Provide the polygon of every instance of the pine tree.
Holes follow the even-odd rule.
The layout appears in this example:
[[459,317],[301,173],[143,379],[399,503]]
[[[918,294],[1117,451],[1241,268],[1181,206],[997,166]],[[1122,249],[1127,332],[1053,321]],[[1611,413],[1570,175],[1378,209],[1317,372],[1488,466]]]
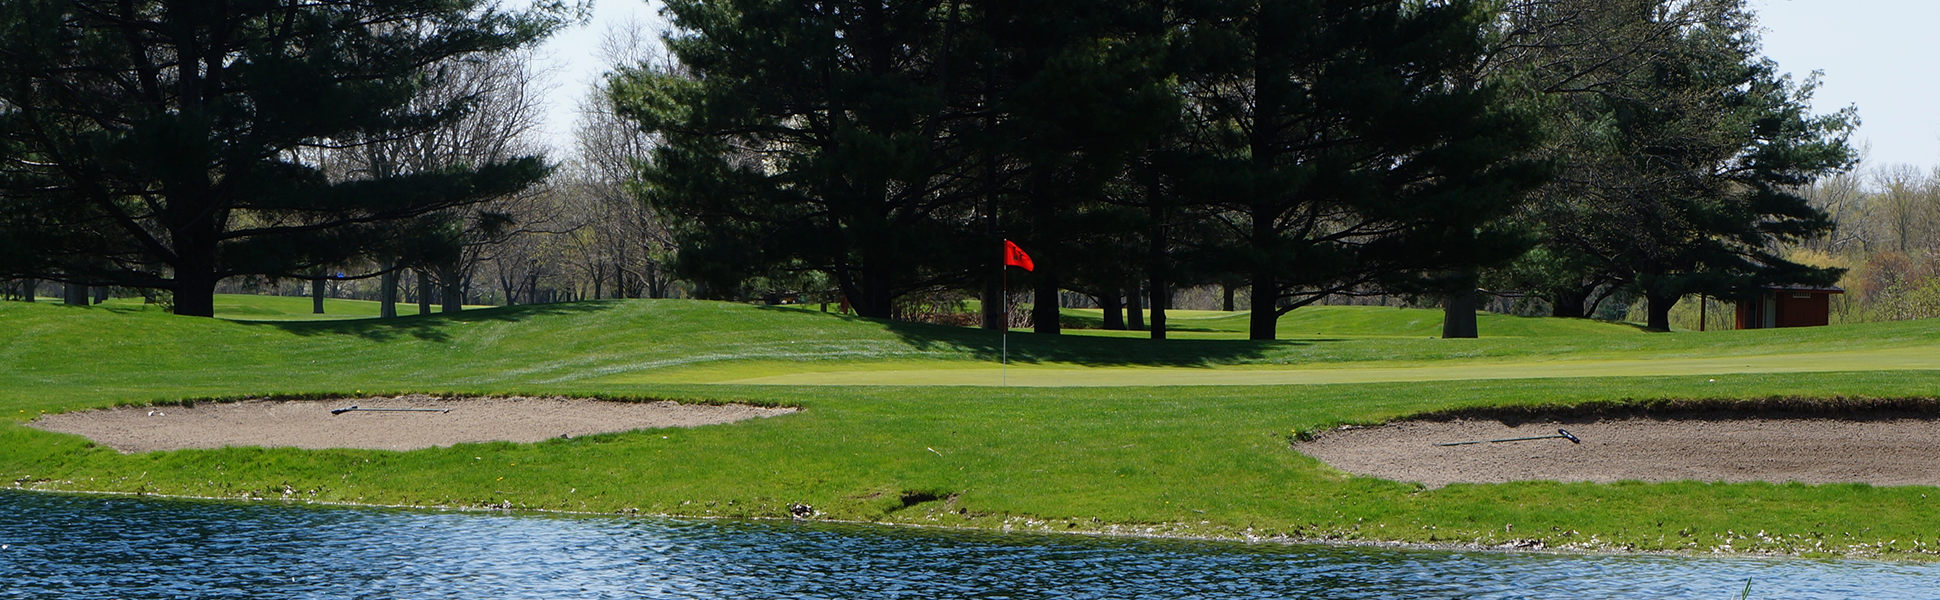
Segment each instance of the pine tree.
[[1027,278],[1034,287],[1033,325],[1038,334],[1060,333],[1059,291],[1067,289],[1113,289],[1124,274],[1145,272],[1142,200],[1147,187],[1126,179],[1134,162],[1151,151],[1177,124],[1181,101],[1169,77],[1167,22],[1162,3],[1116,0],[1004,0],[980,2],[978,32],[989,41],[984,68],[990,72],[994,93],[987,109],[996,117],[978,150],[1002,164],[1008,225],[1012,234],[1028,242],[1037,267]]
[[1547,173],[1542,162],[1520,158],[1536,139],[1531,117],[1504,102],[1496,85],[1467,78],[1483,52],[1482,26],[1490,13],[1470,2],[1419,3],[1342,0],[1222,0],[1191,4],[1188,56],[1200,60],[1180,70],[1193,113],[1189,119],[1196,169],[1181,178],[1207,217],[1223,224],[1230,239],[1216,270],[1244,273],[1251,282],[1252,339],[1273,339],[1278,316],[1332,294],[1377,288],[1409,289],[1433,286],[1448,273],[1513,258],[1525,248],[1522,236],[1499,223]]
[[1584,54],[1581,44],[1534,61],[1544,65],[1595,64],[1599,70],[1563,78],[1553,73],[1544,79],[1571,82],[1549,115],[1561,150],[1566,150],[1564,176],[1542,193],[1529,217],[1540,228],[1543,248],[1517,267],[1523,282],[1548,292],[1560,316],[1582,316],[1584,299],[1623,288],[1647,299],[1647,327],[1668,331],[1670,309],[1685,295],[1702,293],[1720,297],[1754,295],[1771,285],[1835,283],[1841,271],[1800,265],[1774,254],[1776,244],[1813,238],[1831,231],[1831,218],[1811,205],[1796,191],[1823,176],[1849,168],[1855,156],[1846,139],[1856,121],[1850,109],[1822,116],[1809,112],[1814,80],[1796,84],[1760,55],[1754,15],[1743,0],[1710,0],[1668,7],[1660,0],[1601,0],[1629,5],[1627,10],[1601,12],[1603,18],[1620,21],[1598,31],[1603,51]]
[[[171,290],[177,314],[211,316],[215,284],[226,277],[249,274],[296,277],[394,242],[389,224],[515,192],[544,177],[547,168],[537,156],[393,177],[331,181],[300,150],[352,140],[401,136],[434,128],[466,114],[469,98],[418,111],[406,106],[427,81],[425,67],[446,59],[531,45],[564,23],[565,8],[548,2],[526,12],[506,13],[481,0],[292,1],[288,0],[8,0],[0,15],[0,135],[8,159],[0,170],[0,236],[34,239],[32,257],[0,256],[13,268],[65,281]],[[40,222],[22,225],[24,214]]]
[[665,11],[677,31],[667,39],[679,70],[643,66],[621,72],[612,83],[612,96],[621,113],[664,140],[641,175],[643,200],[672,217],[680,250],[675,271],[725,297],[757,277],[806,272],[826,273],[862,316],[890,317],[894,299],[908,291],[966,279],[975,260],[976,237],[959,226],[979,196],[961,184],[969,164],[949,126],[964,115],[954,100],[971,86],[964,69],[955,68],[964,17],[958,4],[939,1],[806,3],[781,0],[670,1]]

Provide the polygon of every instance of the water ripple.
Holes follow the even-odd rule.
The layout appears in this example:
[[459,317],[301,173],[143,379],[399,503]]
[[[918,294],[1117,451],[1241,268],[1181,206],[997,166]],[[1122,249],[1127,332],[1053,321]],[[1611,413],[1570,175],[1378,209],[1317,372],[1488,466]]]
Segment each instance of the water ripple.
[[1758,598],[1939,598],[1940,566],[1878,562],[1478,553],[946,532],[840,525],[518,515],[327,508],[0,492],[0,598],[84,597],[159,598],[828,598],[1316,599],[1735,598],[1748,577]]

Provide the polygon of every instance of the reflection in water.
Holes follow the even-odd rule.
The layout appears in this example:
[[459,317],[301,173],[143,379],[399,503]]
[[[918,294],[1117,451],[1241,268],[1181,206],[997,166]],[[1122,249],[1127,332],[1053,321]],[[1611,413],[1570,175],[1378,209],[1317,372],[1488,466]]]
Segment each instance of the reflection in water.
[[633,518],[570,517],[325,508],[0,492],[0,598],[81,597],[160,598],[1173,598],[1736,598],[1746,578],[1754,579],[1754,598],[1922,598],[1935,596],[1940,566],[1873,562],[1472,553],[926,531],[878,527]]

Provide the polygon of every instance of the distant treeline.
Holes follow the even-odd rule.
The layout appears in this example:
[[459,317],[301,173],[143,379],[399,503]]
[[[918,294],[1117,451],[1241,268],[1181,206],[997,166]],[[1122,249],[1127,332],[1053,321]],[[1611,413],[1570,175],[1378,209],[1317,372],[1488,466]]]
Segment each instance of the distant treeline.
[[[566,161],[546,161],[532,138],[538,114],[529,47],[567,23],[559,6],[488,15],[477,1],[392,6],[325,0],[289,9],[313,16],[293,30],[279,11],[206,14],[76,0],[6,16],[0,117],[0,278],[143,292],[192,315],[208,315],[215,290],[313,294],[460,305],[617,297],[798,298],[844,304],[864,316],[948,321],[978,298],[984,327],[998,327],[1016,302],[1033,306],[1010,321],[1056,334],[1059,306],[1100,306],[1108,327],[1140,325],[1163,338],[1166,310],[1186,296],[1203,308],[1252,309],[1251,337],[1272,339],[1278,315],[1316,302],[1443,305],[1448,336],[1473,336],[1477,307],[1582,317],[1620,315],[1636,299],[1649,326],[1666,330],[1680,298],[1736,298],[1772,284],[1834,284],[1848,265],[1797,255],[1798,247],[1828,253],[1840,207],[1806,200],[1853,165],[1853,112],[1812,113],[1813,80],[1793,81],[1760,55],[1756,20],[1745,0],[1104,0],[668,1],[664,55],[637,28],[615,32],[602,53],[618,70],[595,88]],[[1007,238],[1033,255],[1036,269],[1003,271],[998,250]],[[159,55],[205,58],[149,65]]]
[[[1695,294],[1732,298],[1771,284],[1833,284],[1841,272],[1788,260],[1781,245],[1822,237],[1834,223],[1797,191],[1852,164],[1850,111],[1815,116],[1808,105],[1814,82],[1793,82],[1760,55],[1755,18],[1743,1],[1531,0],[1504,2],[994,0],[911,2],[719,2],[669,1],[671,62],[621,70],[611,89],[618,111],[658,139],[634,190],[668,222],[677,251],[673,270],[706,297],[745,297],[773,289],[835,289],[864,316],[896,317],[899,301],[963,292],[984,298],[986,326],[995,326],[1011,284],[1034,292],[1033,327],[1054,334],[1060,294],[1081,293],[1112,315],[1143,300],[1157,338],[1171,289],[1211,285],[1242,290],[1254,314],[1251,337],[1270,340],[1278,314],[1330,298],[1386,295],[1448,306],[1448,335],[1470,336],[1483,292],[1538,299],[1559,316],[1590,316],[1614,297],[1644,298],[1649,326],[1664,329],[1677,300]],[[1035,258],[1035,271],[1002,273],[998,255],[1002,239],[1014,240]]]

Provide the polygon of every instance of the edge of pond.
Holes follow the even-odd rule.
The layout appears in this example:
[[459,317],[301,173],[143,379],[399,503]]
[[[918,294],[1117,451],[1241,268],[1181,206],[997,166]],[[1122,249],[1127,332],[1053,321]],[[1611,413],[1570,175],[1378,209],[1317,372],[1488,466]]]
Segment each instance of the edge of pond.
[[1030,523],[1035,519],[1019,516],[1002,517],[996,526],[954,525],[838,519],[764,517],[644,513],[636,509],[607,512],[477,506],[400,505],[287,498],[231,498],[161,493],[32,488],[14,484],[0,490],[41,494],[122,497],[248,504],[269,503],[348,509],[373,509],[513,515],[519,514],[751,522],[781,522],[888,527],[942,531],[1059,536],[1321,546],[1344,548],[1374,548],[1416,551],[1475,552],[1585,556],[1648,556],[1860,561],[1907,564],[1940,564],[1940,550],[1887,555],[1874,552],[1717,552],[1687,552],[1671,550],[1641,550],[1613,544],[1569,543],[1553,546],[1539,540],[1525,540],[1497,545],[1462,542],[1418,542],[1338,537],[1257,536],[1243,533],[1235,535],[1157,531],[1187,525],[1183,523],[1143,524],[1103,524],[1098,528],[1074,529],[1015,527],[1016,522]]

